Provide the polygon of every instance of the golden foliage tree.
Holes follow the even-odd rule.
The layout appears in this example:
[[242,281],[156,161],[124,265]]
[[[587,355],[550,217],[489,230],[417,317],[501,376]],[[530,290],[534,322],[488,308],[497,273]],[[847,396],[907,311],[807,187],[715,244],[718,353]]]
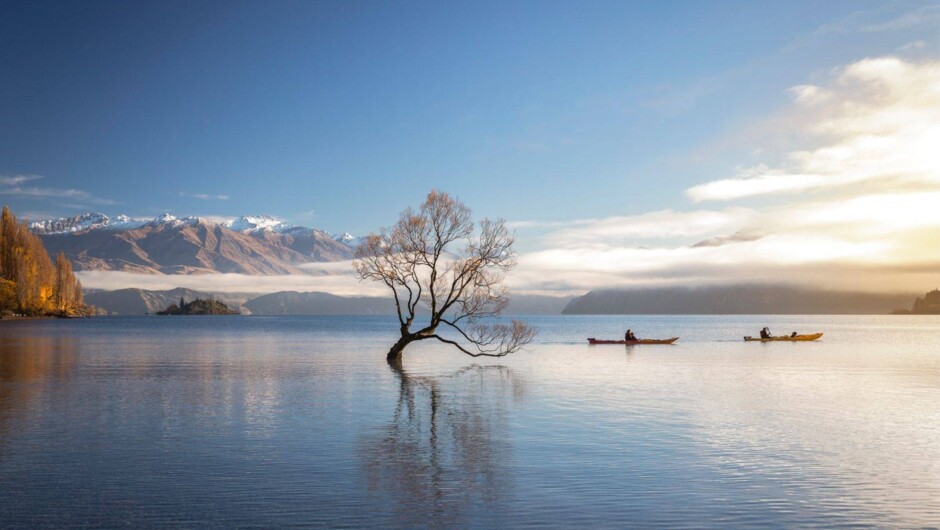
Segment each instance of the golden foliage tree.
[[40,238],[29,231],[27,223],[19,223],[8,207],[4,207],[0,219],[0,311],[11,311],[31,315],[46,315],[50,314],[71,315],[83,312],[84,308],[81,286],[75,277],[70,260],[60,253],[54,266]]

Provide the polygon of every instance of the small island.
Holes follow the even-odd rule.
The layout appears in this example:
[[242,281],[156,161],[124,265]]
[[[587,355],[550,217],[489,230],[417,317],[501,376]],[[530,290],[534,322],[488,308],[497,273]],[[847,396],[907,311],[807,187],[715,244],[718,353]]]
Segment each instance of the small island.
[[182,297],[179,304],[172,304],[166,309],[155,314],[160,315],[236,315],[241,314],[237,311],[233,310],[223,303],[213,299],[204,300],[198,298],[188,303],[186,303]]

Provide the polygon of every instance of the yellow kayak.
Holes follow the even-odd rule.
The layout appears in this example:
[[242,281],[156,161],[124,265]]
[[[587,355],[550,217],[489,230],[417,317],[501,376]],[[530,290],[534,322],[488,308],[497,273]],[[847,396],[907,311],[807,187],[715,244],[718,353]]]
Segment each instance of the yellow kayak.
[[813,341],[822,337],[823,333],[791,336],[782,336],[767,338],[745,336],[743,340],[747,341],[771,342],[774,341]]

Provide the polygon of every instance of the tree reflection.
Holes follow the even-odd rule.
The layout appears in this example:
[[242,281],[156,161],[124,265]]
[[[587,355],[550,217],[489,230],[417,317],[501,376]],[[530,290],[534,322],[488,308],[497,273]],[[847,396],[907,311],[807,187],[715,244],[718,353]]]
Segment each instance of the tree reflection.
[[11,435],[11,426],[25,423],[23,419],[29,413],[31,404],[42,390],[42,383],[52,380],[59,384],[69,379],[75,362],[74,355],[76,349],[75,340],[69,337],[28,336],[6,337],[0,340],[0,443]]
[[523,399],[524,384],[505,366],[469,366],[446,376],[435,377],[410,375],[401,367],[401,360],[391,359],[388,363],[399,380],[399,394],[392,420],[364,440],[361,449],[369,491],[382,494],[382,501],[392,509],[399,521],[407,526],[452,526],[459,523],[472,511],[494,505],[507,497],[512,485],[510,466],[512,455],[508,435],[508,404]]

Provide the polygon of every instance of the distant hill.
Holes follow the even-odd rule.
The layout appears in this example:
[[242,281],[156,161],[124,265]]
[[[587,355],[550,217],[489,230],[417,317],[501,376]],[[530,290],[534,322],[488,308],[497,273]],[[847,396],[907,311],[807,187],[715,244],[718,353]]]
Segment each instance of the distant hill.
[[275,293],[263,295],[248,301],[244,305],[252,314],[259,315],[394,315],[394,303],[390,298],[368,297],[344,297],[322,292],[305,292],[284,291]]
[[504,313],[508,315],[561,315],[563,310],[569,302],[576,297],[570,296],[523,295],[510,295],[509,305]]
[[[129,288],[111,291],[89,291],[85,297],[86,302],[111,314],[124,315],[139,315],[154,314],[183,299],[188,300],[213,298],[245,314],[266,315],[394,315],[394,304],[389,297],[343,297],[321,292],[303,292],[285,291],[261,295],[250,293],[205,292],[182,288],[160,291]],[[518,295],[512,296],[506,314],[514,315],[559,314],[572,297]]]
[[787,286],[761,285],[741,285],[692,288],[655,288],[628,290],[595,290],[572,300],[563,310],[563,314],[886,314],[896,307],[907,305],[912,298],[912,294],[879,294],[852,292],[837,292]]
[[[319,292],[302,292],[284,291],[257,297],[243,304],[252,314],[261,315],[394,315],[394,303],[390,297],[345,297]],[[510,296],[510,303],[506,313],[510,315],[541,314],[561,314],[562,309],[572,297],[559,297],[528,295]]]

